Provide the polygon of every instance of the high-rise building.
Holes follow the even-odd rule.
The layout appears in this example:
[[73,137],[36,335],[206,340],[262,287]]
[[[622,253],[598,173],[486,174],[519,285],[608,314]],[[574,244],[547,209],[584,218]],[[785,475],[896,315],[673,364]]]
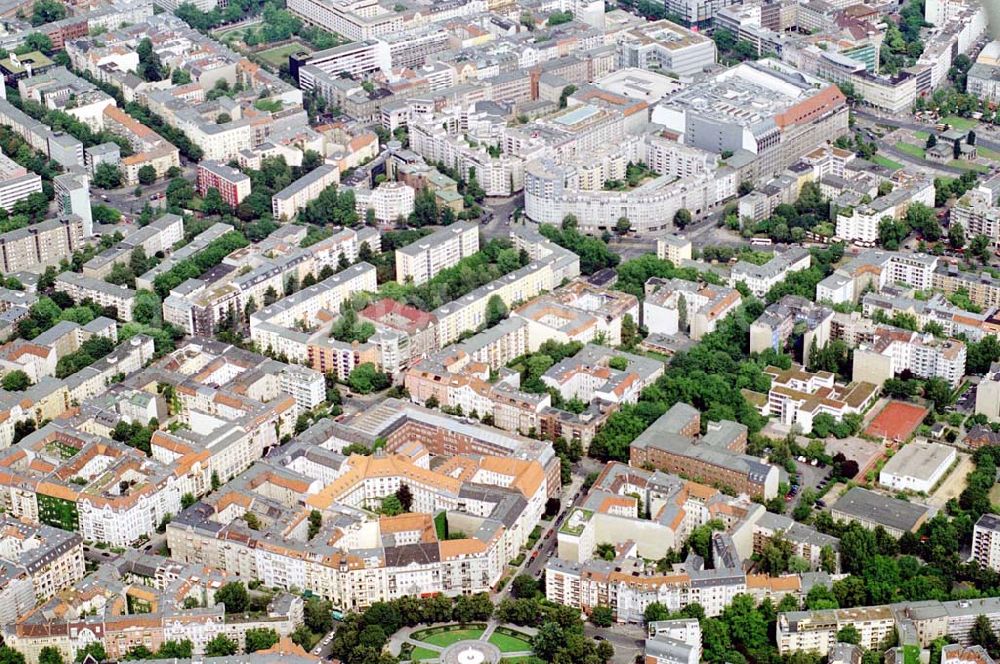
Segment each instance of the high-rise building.
[[226,203],[234,208],[251,193],[251,182],[249,177],[237,169],[217,161],[207,160],[199,163],[197,173],[197,187],[199,195],[204,197],[211,188],[217,189]]
[[84,174],[71,172],[57,176],[53,181],[60,215],[76,214],[83,222],[83,237],[91,237],[93,233],[93,219],[91,209],[90,191],[88,178]]
[[479,251],[478,227],[473,223],[460,223],[451,225],[396,251],[396,278],[402,283],[408,279],[417,285],[427,282],[442,270],[455,265],[462,259]]
[[1000,517],[993,514],[983,514],[975,525],[972,544],[972,559],[982,566],[1000,572]]

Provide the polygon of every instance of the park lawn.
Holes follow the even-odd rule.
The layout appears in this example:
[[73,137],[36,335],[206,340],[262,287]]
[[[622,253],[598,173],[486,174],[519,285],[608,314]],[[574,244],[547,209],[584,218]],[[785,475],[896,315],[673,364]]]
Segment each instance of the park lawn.
[[222,41],[226,41],[234,38],[238,38],[242,39],[248,30],[258,27],[256,24],[251,26],[242,26],[234,28],[222,30],[214,34],[216,38]]
[[420,639],[425,642],[441,647],[446,647],[460,641],[479,639],[484,630],[482,629],[460,629],[429,635]]
[[532,651],[531,644],[526,640],[498,632],[494,632],[487,641],[497,646],[503,653]]
[[929,138],[929,133],[922,131],[913,131],[913,135],[915,139],[925,141]]
[[873,156],[871,161],[884,167],[894,170],[898,170],[903,168],[902,164],[894,161],[882,155],[877,154]]
[[922,159],[925,157],[925,152],[924,148],[909,143],[901,142],[897,142],[894,147],[901,152],[917,158]]
[[991,503],[994,504],[1000,503],[1000,483],[996,484],[990,489],[989,496]]
[[967,131],[972,129],[978,125],[978,121],[971,119],[954,116],[949,116],[939,120],[940,123],[948,124],[953,128],[962,131]]
[[438,659],[440,653],[425,648],[417,647],[416,646],[410,655],[411,661]]
[[1000,162],[1000,152],[995,151],[988,148],[982,147],[977,147],[977,151],[979,156],[990,160]]
[[288,44],[258,52],[257,55],[268,63],[277,68],[286,63],[288,56],[297,52],[311,50],[303,44],[298,42],[293,42]]
[[975,162],[971,162],[963,160],[953,160],[947,163],[950,166],[957,168],[979,172],[988,172],[990,167]]

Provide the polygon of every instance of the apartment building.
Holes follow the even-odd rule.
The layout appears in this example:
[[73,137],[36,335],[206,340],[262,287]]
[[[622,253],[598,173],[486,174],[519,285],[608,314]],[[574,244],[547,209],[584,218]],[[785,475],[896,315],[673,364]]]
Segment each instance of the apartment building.
[[671,335],[685,332],[695,341],[715,330],[719,322],[741,305],[742,298],[738,290],[706,283],[689,281],[681,279],[663,279],[654,276],[645,283],[646,296],[642,306],[642,323],[653,333]]
[[84,221],[75,215],[49,220],[24,228],[0,234],[0,265],[4,273],[16,272],[43,265],[53,265],[64,259],[69,259],[76,250],[84,245]]
[[[409,360],[417,358],[437,350],[436,331],[436,321],[433,315],[391,299],[385,298],[370,305],[358,313],[359,318],[370,322],[375,326],[377,331],[389,331],[406,336],[405,346],[406,350],[405,357],[399,357],[398,367],[406,364]],[[392,366],[383,360],[382,367]],[[513,354],[510,359],[517,356]]]
[[776,255],[764,265],[758,265],[744,261],[737,262],[731,269],[729,280],[729,286],[735,288],[738,283],[742,282],[748,287],[755,297],[763,298],[774,285],[784,280],[788,274],[809,268],[811,264],[811,256],[807,248],[794,247]]
[[[144,535],[152,535],[165,514],[180,512],[181,487],[173,480],[171,468],[137,450],[103,437],[75,431],[63,424],[49,424],[3,452],[5,462],[9,465],[29,452],[46,463],[20,468],[1,482],[5,492],[13,492],[17,486],[18,497],[11,510],[13,516],[79,533],[86,540],[127,547]],[[81,478],[79,482],[63,482],[49,475],[56,470],[65,476]],[[133,481],[123,493],[119,483]]]
[[154,281],[158,276],[167,272],[174,266],[181,261],[189,258],[206,247],[213,241],[234,230],[232,225],[217,222],[196,236],[187,244],[171,253],[156,266],[142,275],[138,276],[136,280],[136,290],[154,290]]
[[318,197],[323,190],[339,182],[339,168],[335,165],[323,164],[272,196],[272,213],[275,219],[290,220],[311,201]]
[[822,570],[832,562],[832,568],[823,571],[836,572],[840,566],[840,543],[838,538],[822,533],[807,525],[795,521],[787,516],[772,513],[762,509],[753,509],[748,512],[746,517],[738,521],[729,531],[741,559],[748,559],[763,552],[769,543],[778,538],[789,544],[793,555],[797,556],[806,562],[813,571]]
[[385,223],[395,222],[399,220],[408,218],[414,208],[415,193],[413,188],[403,182],[385,182],[378,185],[374,190],[356,189],[356,205],[360,215],[364,215],[368,209],[372,209],[376,220]]
[[996,207],[995,178],[982,184],[970,190],[957,201],[951,212],[951,220],[962,227],[969,238],[979,235],[984,235],[988,238],[994,250],[1000,247],[1000,208]]
[[976,561],[981,566],[995,571],[1000,570],[1000,518],[992,514],[983,514],[974,526],[972,545],[972,560]]
[[12,212],[14,204],[28,197],[33,193],[38,193],[42,192],[41,179],[39,175],[29,171],[4,155],[0,155],[0,207],[4,208],[8,213]]
[[836,226],[837,236],[848,241],[876,242],[879,236],[878,229],[881,220],[886,217],[894,219],[902,218],[910,206],[918,203],[933,208],[935,192],[933,180],[923,179],[902,185],[898,185],[888,194],[877,197],[869,203],[838,211]]
[[907,645],[928,648],[935,639],[946,635],[959,643],[954,648],[971,645],[970,632],[978,616],[984,616],[992,627],[1000,623],[1000,603],[996,598],[944,601],[931,600],[847,609],[794,612],[778,614],[777,637],[779,652],[786,654],[798,651],[828,652],[836,640],[836,633],[845,625],[853,625],[861,634],[861,647],[874,648],[896,632],[904,635]]
[[531,439],[512,433],[506,433],[489,426],[460,421],[409,402],[393,399],[388,400],[368,410],[349,424],[350,431],[337,438],[345,444],[356,439],[373,442],[379,437],[386,439],[386,449],[391,452],[404,451],[416,440],[433,455],[459,454],[484,455],[534,460],[541,464],[545,472],[548,489],[555,496],[559,490],[560,464],[550,442]]
[[650,471],[610,461],[604,468],[582,502],[571,510],[557,533],[559,559],[582,564],[594,558],[596,546],[605,542],[618,546],[634,546],[637,556],[648,559],[660,559],[681,546],[692,530],[711,520],[720,520],[728,524],[759,509],[745,499],[730,498],[715,488],[658,471]]
[[218,190],[224,200],[231,208],[235,209],[243,199],[251,193],[251,182],[249,177],[237,169],[217,161],[206,160],[198,163],[197,176],[197,190],[200,196],[204,197],[211,188]]
[[[549,491],[543,467],[536,461],[488,456],[474,458],[455,454],[430,471],[426,448],[409,444],[405,452],[375,456],[343,455],[300,441],[292,444],[279,459],[262,461],[218,492],[176,517],[167,528],[173,559],[221,567],[264,580],[265,584],[308,589],[346,609],[362,608],[376,602],[423,592],[437,592],[451,596],[485,591],[498,581],[508,560],[515,556],[542,515]],[[366,512],[405,483],[414,497],[411,512],[397,517],[372,516]],[[466,538],[438,539],[433,516],[442,510],[453,525],[478,523]],[[281,535],[305,526],[310,509],[326,514],[317,537],[309,539]],[[246,513],[270,515],[258,532],[247,527]],[[368,563],[358,566],[360,551],[366,550]],[[294,497],[309,492],[305,507]],[[363,532],[371,532],[373,544],[366,546]],[[252,547],[263,555],[245,555]]]
[[58,275],[55,285],[56,289],[64,292],[78,302],[89,298],[102,307],[113,307],[117,313],[117,319],[124,321],[131,321],[137,291],[73,272],[63,272]]
[[918,253],[912,254],[871,249],[865,251],[838,268],[833,273],[818,284],[816,298],[818,302],[828,301],[834,304],[845,302],[857,302],[867,289],[881,291],[884,287],[895,284],[903,284],[918,290],[938,289],[936,273],[940,270],[938,257]]
[[564,343],[575,341],[586,343],[603,339],[609,344],[620,345],[622,324],[627,316],[634,322],[639,318],[638,299],[633,295],[601,288],[581,279],[577,279],[551,293],[542,295],[513,310],[511,315],[528,321],[529,346],[532,351],[537,350],[544,342],[552,340]]
[[479,288],[453,302],[443,305],[431,313],[438,319],[437,339],[438,347],[443,348],[458,339],[464,331],[475,329],[486,322],[486,307],[492,295],[497,295],[509,309],[515,302],[524,302],[546,290],[552,290],[562,282],[579,276],[579,256],[560,247],[531,229],[518,229],[510,232],[515,249],[525,249],[532,263]]
[[834,312],[828,308],[796,295],[787,295],[780,300],[769,305],[764,311],[750,326],[750,353],[758,353],[770,348],[776,351],[783,350],[788,340],[796,330],[799,323],[805,324],[802,341],[802,364],[809,365],[812,351],[823,347],[831,340]]
[[772,378],[764,414],[775,416],[783,425],[799,427],[802,433],[810,434],[815,418],[821,414],[828,414],[837,422],[842,421],[844,416],[850,414],[860,415],[877,400],[879,391],[875,384],[862,382],[840,385],[836,383],[834,374],[823,371],[813,373],[807,371],[800,365],[793,365],[790,369],[784,370],[774,366],[767,367],[764,372]]
[[657,258],[669,261],[676,266],[680,266],[687,260],[691,260],[692,256],[692,246],[691,241],[684,236],[673,234],[657,239]]
[[775,496],[778,490],[779,472],[777,468],[745,453],[748,430],[742,425],[729,421],[709,423],[704,436],[699,436],[701,414],[688,404],[677,403],[634,440],[630,446],[630,466],[642,466],[647,463],[663,471],[687,476],[695,480],[726,486],[736,492],[762,496],[766,499]]
[[98,167],[102,164],[108,164],[116,168],[120,168],[121,164],[121,148],[117,143],[109,142],[93,146],[85,149],[85,165],[87,172],[90,177],[94,176]]
[[644,664],[696,664],[701,660],[702,648],[700,623],[695,619],[676,619],[672,620],[653,621],[647,624],[648,634],[644,644],[645,654]]
[[158,177],[163,177],[171,167],[180,167],[179,150],[154,131],[134,119],[116,106],[109,106],[103,109],[103,117],[106,129],[128,140],[134,151],[133,155],[123,158],[121,164],[124,180],[127,185],[138,185],[138,171],[147,165],[152,165]]
[[55,132],[45,124],[29,116],[3,98],[0,102],[0,123],[10,127],[13,132],[21,137],[34,149],[39,151],[48,156],[67,169],[84,165],[83,145],[80,141],[66,134],[59,132]]
[[112,319],[100,316],[83,326],[71,321],[61,321],[36,337],[31,341],[39,346],[51,348],[54,352],[57,360],[79,350],[84,342],[93,337],[98,336],[104,337],[116,343],[118,339],[116,322]]
[[682,570],[662,574],[646,570],[641,560],[633,558],[619,559],[613,562],[594,560],[578,563],[552,558],[546,565],[546,598],[555,603],[576,607],[587,613],[598,606],[610,607],[618,623],[641,623],[644,608],[655,602],[667,607],[671,611],[678,611],[692,603],[700,604],[708,616],[719,615],[735,596],[747,592],[747,577],[741,570],[698,570],[686,565]]
[[[38,664],[43,649],[54,649],[66,661],[84,658],[83,649],[95,643],[101,644],[110,659],[122,660],[139,645],[154,652],[167,642],[190,642],[193,656],[202,658],[212,638],[225,637],[244,650],[250,631],[271,630],[278,634],[279,643],[268,649],[239,657],[240,661],[262,663],[278,659],[296,664],[305,664],[305,658],[294,654],[298,647],[288,648],[289,637],[303,621],[304,601],[301,597],[279,592],[261,611],[239,617],[225,613],[225,605],[215,600],[216,592],[228,582],[239,579],[229,572],[203,566],[181,565],[155,555],[128,552],[112,564],[102,566],[80,583],[73,593],[50,599],[35,612],[18,623],[4,625],[5,642],[22,654],[28,663]],[[190,598],[200,606],[185,609],[183,601]]]
[[324,375],[309,368],[296,365],[288,365],[278,374],[280,389],[290,395],[295,401],[300,412],[310,412],[326,400],[326,381]]
[[93,222],[89,181],[88,176],[78,173],[67,173],[56,176],[53,180],[54,190],[60,216],[74,215],[80,218],[83,224],[83,235],[88,238],[93,236]]
[[51,110],[58,110],[74,117],[93,130],[99,131],[104,128],[103,115],[104,108],[115,105],[115,100],[90,82],[80,78],[63,67],[55,67],[43,73],[36,74],[18,81],[18,89],[22,99],[30,99]]
[[853,354],[853,379],[881,386],[885,381],[904,371],[908,371],[923,378],[940,377],[956,388],[965,375],[967,349],[964,343],[956,339],[939,339],[930,334],[922,334],[887,326],[881,326],[876,329],[872,342],[858,345]]
[[417,285],[427,282],[442,270],[453,266],[463,259],[479,251],[479,232],[477,223],[460,222],[439,230],[417,241],[396,250],[395,254],[397,282],[408,282]]
[[878,648],[885,639],[895,634],[897,620],[889,606],[878,606],[818,611],[806,611],[783,613],[778,616],[777,639],[779,652],[783,654],[791,652],[810,651],[826,656],[837,641],[837,633],[842,627],[851,626],[858,631],[861,637],[860,645],[867,649]]
[[44,525],[31,525],[4,515],[0,520],[0,560],[3,564],[0,573],[0,620],[5,625],[11,625],[35,608],[37,603],[46,601],[62,590],[71,587],[84,577],[84,568],[82,540],[80,535]]
[[[265,307],[250,316],[250,336],[258,346],[278,355],[283,355],[299,363],[303,363],[322,373],[334,371],[344,380],[358,363],[375,360],[375,349],[370,349],[371,360],[363,360],[359,349],[343,345],[329,338],[328,329],[341,305],[352,293],[360,291],[374,292],[377,288],[374,266],[367,263],[358,263],[328,278]],[[300,325],[313,332],[299,332]]]
[[354,78],[363,78],[380,69],[381,64],[377,54],[378,42],[371,40],[362,40],[311,53],[292,54],[289,59],[291,76],[295,77],[302,90],[315,91],[315,71],[334,76],[343,72]]

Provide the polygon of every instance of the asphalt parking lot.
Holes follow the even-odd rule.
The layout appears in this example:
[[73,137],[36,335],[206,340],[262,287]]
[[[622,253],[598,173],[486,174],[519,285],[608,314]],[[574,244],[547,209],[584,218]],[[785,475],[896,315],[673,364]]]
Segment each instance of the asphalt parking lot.
[[975,408],[978,385],[968,384],[968,388],[958,397],[954,406],[957,412],[968,414],[974,412]]

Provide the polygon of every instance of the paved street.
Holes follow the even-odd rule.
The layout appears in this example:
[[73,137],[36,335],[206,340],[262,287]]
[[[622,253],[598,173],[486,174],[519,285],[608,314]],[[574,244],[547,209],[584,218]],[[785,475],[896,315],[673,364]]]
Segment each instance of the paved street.
[[[131,218],[140,213],[148,202],[155,207],[165,205],[165,200],[161,198],[157,201],[150,201],[150,196],[157,194],[164,194],[169,184],[170,180],[166,178],[161,178],[152,184],[139,186],[140,194],[136,197],[137,186],[127,186],[111,190],[106,190],[94,188],[92,194],[95,203],[101,203],[117,210]],[[195,171],[192,164],[182,165],[184,179],[194,181]]]
[[616,625],[611,628],[605,629],[598,628],[589,623],[585,623],[584,632],[588,637],[606,640],[614,646],[615,654],[611,661],[615,664],[631,664],[635,661],[637,656],[644,652],[645,630],[639,625]]

